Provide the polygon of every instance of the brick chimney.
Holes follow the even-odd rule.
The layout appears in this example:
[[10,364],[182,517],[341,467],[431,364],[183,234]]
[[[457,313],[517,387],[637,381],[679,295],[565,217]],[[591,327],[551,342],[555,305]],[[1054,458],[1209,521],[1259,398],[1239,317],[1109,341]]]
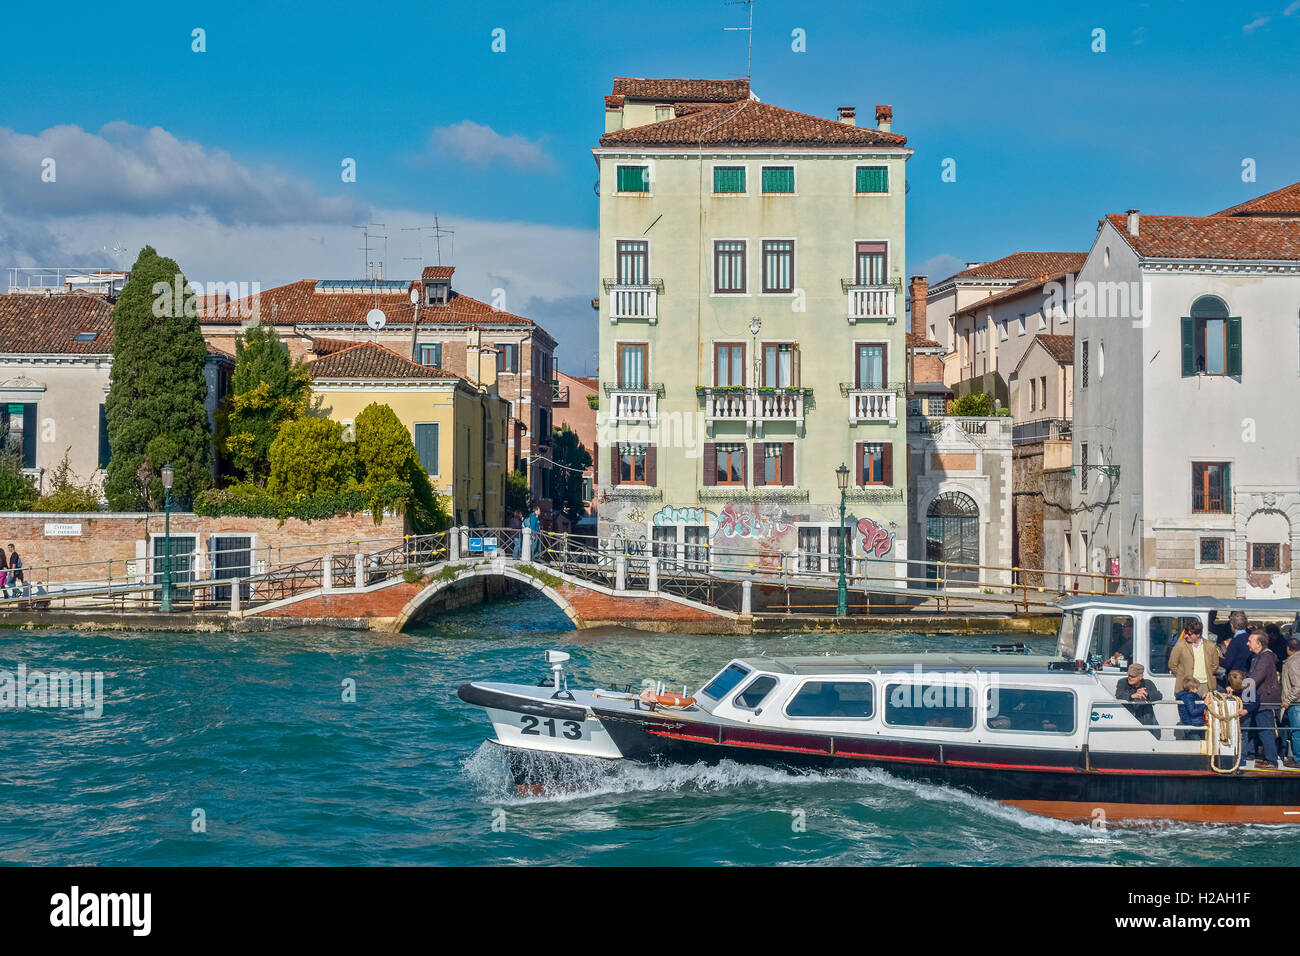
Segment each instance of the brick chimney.
[[922,339],[928,338],[926,325],[928,284],[927,277],[923,275],[912,276],[910,281],[909,292],[911,300],[911,330],[914,335]]
[[840,122],[852,126],[856,126],[856,110],[854,106],[840,106],[838,109],[838,118]]
[[876,118],[878,129],[883,132],[889,132],[891,128],[892,115],[893,115],[892,107],[888,105],[876,105]]

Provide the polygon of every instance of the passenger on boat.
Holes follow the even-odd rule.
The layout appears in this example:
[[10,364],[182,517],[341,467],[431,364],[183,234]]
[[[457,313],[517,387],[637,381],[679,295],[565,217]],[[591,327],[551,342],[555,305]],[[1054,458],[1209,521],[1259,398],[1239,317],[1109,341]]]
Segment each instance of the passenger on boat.
[[1289,735],[1290,755],[1284,762],[1287,767],[1300,769],[1300,761],[1296,761],[1300,754],[1300,638],[1292,636],[1288,642],[1289,654],[1283,666],[1281,678],[1282,692],[1282,712],[1291,730]]
[[1229,615],[1229,622],[1232,632],[1230,642],[1225,649],[1220,641],[1221,663],[1226,673],[1237,668],[1248,673],[1250,654],[1247,638],[1247,622],[1245,613],[1236,609]]
[[[1139,722],[1146,725],[1156,725],[1154,710],[1149,704],[1163,699],[1154,682],[1144,678],[1144,666],[1135,662],[1129,666],[1127,676],[1119,680],[1115,694],[1117,700],[1131,702],[1129,708]],[[1160,730],[1151,731],[1159,740]]]
[[1119,624],[1118,633],[1115,637],[1112,644],[1114,652],[1107,662],[1109,666],[1125,667],[1132,661],[1133,651],[1133,621],[1131,617],[1125,616]]
[[[1207,706],[1203,697],[1206,692],[1203,684],[1194,677],[1188,676],[1182,680],[1182,690],[1175,695],[1178,702],[1179,724],[1200,727],[1204,725]],[[1192,730],[1181,729],[1174,732],[1177,740],[1203,739],[1205,735],[1204,729]]]
[[[1272,769],[1278,766],[1276,727],[1276,715],[1281,703],[1281,692],[1275,656],[1267,646],[1267,638],[1263,630],[1255,629],[1250,632],[1247,643],[1252,655],[1249,678],[1254,682],[1255,698],[1253,702],[1243,695],[1246,701],[1248,714],[1243,723],[1243,729],[1250,728],[1253,732],[1256,755],[1255,769]],[[1262,751],[1262,760],[1257,758]]]
[[1177,677],[1176,686],[1181,686],[1187,677],[1194,677],[1200,684],[1200,693],[1203,697],[1212,688],[1220,658],[1218,648],[1204,638],[1202,625],[1199,619],[1193,618],[1187,621],[1182,637],[1174,648],[1169,658],[1169,670]]
[[1279,665],[1279,673],[1288,655],[1287,641],[1277,623],[1270,623],[1265,626],[1264,630],[1267,640],[1267,645],[1273,652]]

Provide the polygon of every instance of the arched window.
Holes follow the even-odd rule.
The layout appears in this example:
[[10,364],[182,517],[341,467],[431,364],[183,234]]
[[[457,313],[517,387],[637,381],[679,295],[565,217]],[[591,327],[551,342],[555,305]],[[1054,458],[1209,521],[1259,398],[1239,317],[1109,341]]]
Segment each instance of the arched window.
[[979,543],[979,508],[970,497],[960,492],[946,492],[936,497],[927,508],[926,531],[926,555],[929,562],[943,562],[942,574],[937,564],[927,564],[928,576],[934,578],[941,576],[944,581],[976,582],[979,578]]
[[1242,373],[1241,361],[1242,339],[1240,318],[1231,316],[1227,304],[1218,296],[1204,295],[1195,300],[1191,308],[1191,314],[1182,318],[1182,376],[1187,377],[1201,374],[1239,377]]

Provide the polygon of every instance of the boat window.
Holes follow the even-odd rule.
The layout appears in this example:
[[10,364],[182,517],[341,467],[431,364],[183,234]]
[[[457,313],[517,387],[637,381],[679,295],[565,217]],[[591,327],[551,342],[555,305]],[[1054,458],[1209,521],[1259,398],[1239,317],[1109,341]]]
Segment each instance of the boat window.
[[1068,660],[1074,660],[1082,619],[1082,611],[1076,610],[1064,612],[1061,617],[1060,628],[1058,634],[1058,655]]
[[752,710],[758,706],[777,684],[776,678],[765,675],[755,679],[734,699],[733,704],[738,707]]
[[986,724],[990,729],[1026,732],[1072,734],[1076,725],[1075,694],[1068,691],[1017,689],[993,687],[987,690],[987,709]]
[[871,683],[863,681],[809,681],[804,683],[787,705],[785,711],[786,715],[793,718],[816,717],[870,718],[874,711],[874,689]]
[[1169,667],[1169,658],[1181,635],[1187,619],[1175,616],[1152,616],[1149,623],[1149,664],[1148,671],[1153,674],[1168,675],[1172,673]]
[[896,726],[923,727],[969,730],[974,728],[974,693],[969,686],[946,682],[920,683],[900,683],[887,685],[885,689],[885,722]]
[[1133,616],[1125,614],[1098,614],[1094,619],[1091,645],[1089,651],[1089,662],[1093,667],[1109,669],[1125,669],[1133,662],[1134,646],[1133,635],[1134,625]]
[[738,685],[742,679],[750,673],[748,669],[732,663],[712,680],[701,692],[715,701],[720,699]]

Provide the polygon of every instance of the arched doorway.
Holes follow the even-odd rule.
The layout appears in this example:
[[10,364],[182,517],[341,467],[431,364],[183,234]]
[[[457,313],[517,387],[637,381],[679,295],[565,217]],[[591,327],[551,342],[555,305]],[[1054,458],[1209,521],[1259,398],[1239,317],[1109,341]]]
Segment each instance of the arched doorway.
[[926,520],[926,542],[927,578],[937,578],[939,571],[936,561],[944,562],[943,579],[948,582],[978,583],[980,572],[976,567],[956,568],[951,565],[978,565],[980,557],[979,537],[980,525],[978,506],[970,497],[960,492],[950,491],[938,495],[928,506]]

